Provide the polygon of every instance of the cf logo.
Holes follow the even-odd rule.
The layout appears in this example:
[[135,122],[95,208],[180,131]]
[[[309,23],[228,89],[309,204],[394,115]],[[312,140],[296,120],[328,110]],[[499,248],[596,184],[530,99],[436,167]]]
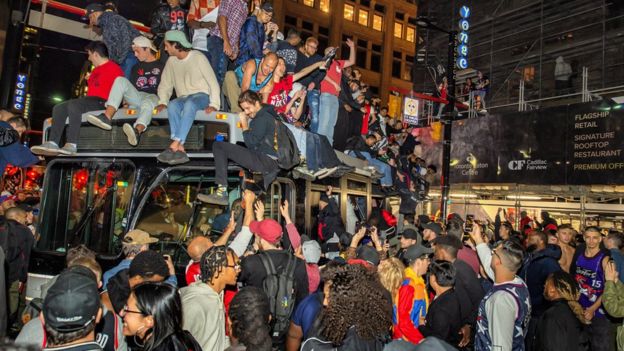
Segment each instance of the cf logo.
[[524,167],[526,163],[526,161],[524,160],[513,160],[508,163],[508,168],[515,171],[518,170],[522,170]]

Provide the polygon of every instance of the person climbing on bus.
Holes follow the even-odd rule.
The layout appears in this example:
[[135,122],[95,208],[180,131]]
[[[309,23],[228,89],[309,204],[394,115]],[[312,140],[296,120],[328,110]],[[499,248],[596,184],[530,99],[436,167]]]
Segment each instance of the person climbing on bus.
[[150,123],[153,111],[158,103],[157,91],[165,63],[157,58],[158,49],[150,40],[143,36],[137,36],[133,42],[133,51],[139,62],[133,67],[129,80],[125,77],[117,77],[111,89],[106,105],[106,110],[101,114],[89,113],[86,118],[89,123],[105,130],[112,130],[112,119],[122,102],[126,101],[129,105],[138,107],[138,117],[134,125],[127,123],[123,124],[123,130],[127,137],[130,145],[137,146],[141,135]]
[[[82,114],[91,111],[103,109],[108,98],[115,80],[124,75],[119,65],[109,59],[108,49],[102,41],[93,41],[85,47],[88,54],[88,59],[95,67],[87,79],[88,85],[87,96],[65,101],[54,106],[52,113],[52,124],[48,140],[41,145],[32,147],[31,150],[34,154],[47,156],[68,155],[73,155],[77,153],[77,146],[80,134]],[[69,119],[69,125],[67,129],[65,145],[60,149],[59,145],[64,130],[66,119]]]
[[249,90],[242,93],[237,101],[244,112],[239,114],[240,122],[246,147],[226,142],[214,142],[213,147],[214,160],[216,175],[215,180],[219,187],[212,195],[198,194],[197,198],[201,201],[224,206],[228,204],[227,179],[228,160],[232,160],[243,167],[254,172],[261,172],[264,178],[264,190],[268,187],[276,177],[280,168],[276,160],[276,152],[274,148],[275,119],[277,115],[272,105],[262,105],[260,94]]
[[[172,165],[186,163],[189,159],[184,148],[186,138],[191,128],[197,112],[203,110],[208,114],[220,110],[220,87],[212,67],[204,55],[197,51],[192,49],[192,45],[182,31],[172,30],[165,33],[165,49],[170,56],[165,66],[158,89],[159,105],[155,108],[159,112],[167,108],[172,141],[169,147],[157,156],[158,161]],[[174,88],[178,98],[170,101]]]

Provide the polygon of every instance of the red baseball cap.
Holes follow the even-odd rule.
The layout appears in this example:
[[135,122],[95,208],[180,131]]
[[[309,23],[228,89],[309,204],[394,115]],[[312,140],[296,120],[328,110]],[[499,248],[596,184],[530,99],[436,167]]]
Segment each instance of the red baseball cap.
[[265,219],[261,221],[255,221],[251,222],[250,227],[251,232],[259,236],[259,237],[272,244],[276,244],[281,239],[282,235],[282,227],[278,222],[273,219]]

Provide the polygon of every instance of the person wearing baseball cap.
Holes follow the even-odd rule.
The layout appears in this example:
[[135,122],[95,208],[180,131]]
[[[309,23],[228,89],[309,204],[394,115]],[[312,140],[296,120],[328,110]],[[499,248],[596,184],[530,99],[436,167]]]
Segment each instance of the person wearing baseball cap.
[[434,241],[438,235],[439,236],[442,232],[442,228],[440,224],[435,222],[431,222],[424,225],[423,226],[423,239],[430,243]]
[[[172,165],[185,163],[190,161],[184,147],[186,139],[198,111],[203,111],[208,114],[218,111],[221,107],[220,102],[221,89],[212,67],[204,54],[196,50],[192,50],[192,45],[188,40],[184,32],[177,30],[170,30],[165,33],[165,50],[170,56],[166,63],[162,79],[158,88],[159,103],[155,110],[160,113],[166,108],[170,123],[171,143],[168,148],[158,155],[158,161]],[[174,89],[177,97],[170,101]]]
[[409,225],[410,226],[405,226],[403,231],[400,236],[400,248],[395,256],[398,258],[406,265],[408,265],[408,261],[404,258],[407,248],[413,245],[420,244],[422,240],[421,236],[416,227]]
[[118,265],[110,269],[104,273],[102,281],[105,289],[110,279],[122,270],[129,268],[132,261],[139,253],[149,250],[149,245],[158,242],[158,238],[151,237],[149,233],[139,229],[135,229],[128,232],[124,237],[122,241],[122,252],[125,256],[125,259],[121,261]]
[[415,244],[407,248],[404,256],[409,264],[405,271],[405,281],[399,289],[397,302],[394,307],[396,311],[396,323],[393,329],[394,330],[393,339],[403,339],[415,344],[417,344],[424,338],[417,327],[423,323],[429,303],[429,298],[425,282],[423,278],[427,271],[430,263],[430,255],[434,251],[419,244]]
[[256,244],[258,248],[258,253],[244,258],[241,263],[241,272],[239,276],[239,281],[245,286],[252,286],[263,288],[263,284],[265,279],[269,274],[265,268],[265,264],[272,264],[277,272],[285,271],[288,264],[294,261],[295,267],[294,272],[295,290],[294,297],[297,304],[305,298],[309,292],[309,287],[305,261],[296,257],[288,251],[281,248],[282,231],[282,227],[275,219],[264,219],[260,221],[252,221],[249,226],[250,231],[254,234]]
[[105,111],[101,113],[91,112],[86,117],[88,122],[104,130],[112,131],[112,119],[120,106],[125,101],[133,109],[138,109],[137,118],[134,124],[125,123],[122,128],[130,145],[137,146],[143,133],[151,121],[154,108],[158,105],[158,98],[157,93],[165,63],[156,56],[158,51],[154,44],[146,36],[139,35],[133,39],[132,44],[133,53],[139,62],[132,69],[129,77],[117,77],[114,82],[105,105]]
[[102,310],[96,280],[76,270],[68,270],[61,273],[54,284],[50,288],[44,300],[42,312],[40,316],[45,329],[47,346],[44,350],[98,351],[103,349],[95,341],[95,327],[102,317]]
[[85,16],[88,17],[90,25],[99,27],[101,29],[103,40],[109,50],[110,58],[115,62],[120,65],[126,77],[130,77],[131,69],[138,62],[132,51],[132,40],[141,34],[139,31],[133,27],[131,23],[125,18],[113,11],[106,11],[105,6],[99,3],[92,3],[85,8]]
[[265,26],[271,21],[273,14],[273,5],[269,2],[264,2],[260,7],[258,13],[248,17],[242,27],[239,45],[239,54],[234,65],[239,66],[251,59],[261,59],[263,56],[263,49],[266,35]]

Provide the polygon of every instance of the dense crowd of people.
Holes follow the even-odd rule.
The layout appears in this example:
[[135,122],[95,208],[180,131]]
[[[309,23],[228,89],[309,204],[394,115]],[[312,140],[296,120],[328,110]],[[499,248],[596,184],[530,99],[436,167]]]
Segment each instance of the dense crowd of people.
[[[217,141],[213,145],[217,190],[197,197],[201,202],[229,206],[227,167],[229,160],[262,176],[265,190],[284,168],[310,179],[339,175],[352,169],[337,158],[334,149],[366,162],[386,195],[400,196],[400,219],[382,209],[347,231],[330,186],[320,197],[317,232],[301,235],[292,221],[288,202],[279,203],[282,223],[264,216],[263,204],[254,191],[245,189],[241,198],[242,226],[238,226],[233,214],[219,237],[196,236],[188,244],[189,261],[183,283],[179,281],[171,258],[150,249],[159,240],[142,230],[133,229],[122,240],[123,261],[103,272],[94,252],[82,245],[67,249],[65,270],[41,288],[42,294],[23,309],[23,292],[34,237],[32,208],[17,205],[11,195],[0,196],[0,261],[6,261],[6,282],[7,316],[0,315],[0,327],[20,329],[15,344],[47,350],[186,350],[262,350],[365,350],[613,350],[624,345],[621,319],[624,315],[624,238],[622,233],[588,226],[578,233],[569,224],[559,224],[544,212],[540,221],[523,212],[517,228],[501,209],[492,223],[469,220],[455,214],[437,222],[427,215],[415,216],[416,204],[426,198],[429,181],[437,169],[423,160],[416,130],[390,118],[387,110],[369,90],[355,64],[354,42],[346,39],[347,54],[330,47],[317,55],[319,41],[291,30],[284,35],[272,21],[273,5],[240,0],[192,1],[188,11],[176,0],[169,0],[154,12],[151,40],[137,32],[115,9],[95,2],[86,8],[91,27],[104,38],[85,47],[94,68],[88,79],[88,95],[55,105],[49,141],[31,149],[36,155],[76,155],[83,113],[91,125],[111,131],[116,111],[125,104],[138,108],[136,123],[122,126],[131,146],[138,145],[154,114],[166,111],[170,127],[170,145],[157,157],[159,162],[174,165],[189,162],[184,144],[198,112],[237,111],[246,146]],[[23,130],[23,120],[0,122],[0,143],[13,145]],[[287,162],[276,135],[289,135],[296,143],[296,162]],[[489,80],[480,73],[478,85],[468,90],[484,107]],[[439,92],[447,95],[444,81]]]

